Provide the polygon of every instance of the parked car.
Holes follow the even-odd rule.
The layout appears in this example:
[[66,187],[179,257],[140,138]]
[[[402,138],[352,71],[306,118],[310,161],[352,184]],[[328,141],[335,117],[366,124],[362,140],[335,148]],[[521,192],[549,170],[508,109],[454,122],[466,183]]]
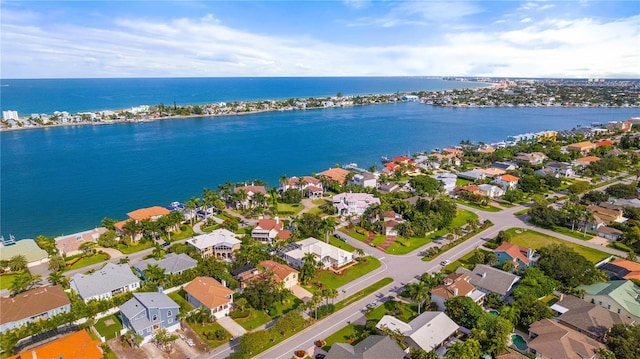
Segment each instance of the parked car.
[[365,306],[368,308],[374,308],[378,305],[374,302],[370,303]]
[[445,260],[440,263],[442,266],[445,266],[451,263],[451,261],[449,260]]

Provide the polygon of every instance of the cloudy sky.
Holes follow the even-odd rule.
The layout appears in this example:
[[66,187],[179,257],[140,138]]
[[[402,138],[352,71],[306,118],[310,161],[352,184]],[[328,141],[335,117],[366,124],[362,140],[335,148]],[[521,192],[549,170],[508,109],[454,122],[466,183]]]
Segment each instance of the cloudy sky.
[[640,78],[640,1],[635,1],[378,1],[357,0],[335,1],[66,1],[1,1],[0,5],[1,17],[1,78],[161,77],[278,76],[455,76]]

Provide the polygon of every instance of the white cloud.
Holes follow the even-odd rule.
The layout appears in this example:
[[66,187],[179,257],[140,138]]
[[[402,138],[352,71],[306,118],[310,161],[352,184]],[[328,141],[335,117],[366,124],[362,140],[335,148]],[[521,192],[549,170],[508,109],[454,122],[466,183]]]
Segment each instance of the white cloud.
[[356,20],[350,23],[351,26],[370,26],[391,27],[409,25],[427,25],[437,23],[445,23],[458,20],[470,15],[478,13],[483,10],[472,3],[458,1],[444,2],[410,1],[401,3],[391,8],[385,15],[378,17],[364,17]]
[[532,21],[532,19],[528,17],[522,19],[521,18],[520,23],[527,23]]
[[558,18],[524,24],[511,31],[498,31],[493,27],[453,32],[443,37],[437,46],[422,45],[414,41],[392,46],[381,46],[370,43],[343,45],[319,40],[310,36],[294,35],[278,37],[231,28],[205,15],[206,20],[181,18],[163,22],[142,18],[123,18],[115,20],[116,27],[112,29],[84,26],[58,26],[42,23],[38,26],[2,24],[2,58],[3,78],[69,77],[270,76],[357,76],[380,75],[440,75],[558,77],[602,77],[618,75],[640,77],[640,62],[638,16],[606,22],[587,19],[569,20]]

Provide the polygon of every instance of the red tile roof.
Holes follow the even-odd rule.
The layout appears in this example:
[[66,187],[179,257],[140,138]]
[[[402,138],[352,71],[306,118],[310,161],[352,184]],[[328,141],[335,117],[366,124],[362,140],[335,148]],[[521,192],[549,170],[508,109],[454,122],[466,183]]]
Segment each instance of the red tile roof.
[[230,302],[232,301],[226,297],[233,294],[233,291],[223,285],[212,277],[197,277],[184,287],[184,290],[209,309],[215,308]]
[[529,248],[524,247],[514,244],[506,242],[503,242],[500,246],[495,249],[495,252],[504,252],[508,254],[512,259],[520,259],[523,263],[528,264],[530,260],[527,255]]
[[287,265],[276,262],[272,260],[266,260],[258,263],[267,270],[273,272],[274,276],[278,282],[283,281],[292,273],[298,273],[300,272],[292,268]]
[[15,359],[19,358],[26,359],[46,359],[59,358],[90,359],[103,359],[103,351],[99,348],[100,342],[93,340],[85,330],[80,331],[48,343],[42,346],[31,349],[10,357],[7,359]]
[[349,173],[350,172],[341,168],[331,168],[327,170],[319,173],[318,175],[326,177],[343,185],[346,180],[346,177]]
[[612,146],[614,143],[612,141],[606,140],[602,140],[604,141],[599,141],[594,144],[599,147],[604,146]]
[[517,177],[512,175],[506,174],[500,177],[501,180],[507,182],[516,182],[520,179]]
[[153,217],[162,216],[170,214],[169,210],[163,207],[157,206],[145,208],[140,209],[127,213],[128,217],[137,221],[142,221],[140,220],[148,219]]

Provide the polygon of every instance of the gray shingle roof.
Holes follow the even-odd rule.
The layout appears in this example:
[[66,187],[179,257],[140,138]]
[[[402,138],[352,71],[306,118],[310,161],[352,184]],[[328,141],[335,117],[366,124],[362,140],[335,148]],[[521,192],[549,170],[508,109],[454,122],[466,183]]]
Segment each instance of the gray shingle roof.
[[600,337],[607,333],[610,328],[615,324],[629,324],[633,323],[630,319],[622,317],[618,314],[573,296],[567,295],[563,295],[561,300],[554,304],[556,308],[560,307],[568,310],[558,317],[558,320],[596,337]]
[[77,274],[73,276],[70,282],[70,287],[80,295],[84,299],[106,293],[140,281],[140,279],[132,273],[130,267],[125,264],[117,265],[108,262],[102,269],[90,274]]
[[375,335],[371,335],[359,343],[354,346],[343,343],[335,343],[331,348],[326,357],[326,359],[401,359],[405,357],[405,353],[396,342],[387,336]]
[[519,276],[485,265],[476,265],[473,272],[461,267],[456,270],[457,273],[466,273],[471,277],[470,283],[477,287],[505,296],[520,278]]
[[180,254],[168,253],[163,260],[158,260],[151,258],[139,262],[133,265],[137,269],[141,271],[146,270],[149,265],[156,265],[161,268],[165,270],[165,274],[172,274],[179,273],[191,268],[195,268],[197,264],[197,261],[186,254],[182,253]]
[[[179,305],[165,294],[160,292],[144,292],[142,293],[134,293],[134,297],[120,306],[121,313],[130,321],[133,328],[136,332],[140,331],[151,326],[152,324],[148,317],[148,308],[165,308],[179,310]],[[139,315],[145,313],[143,317],[135,318]]]

